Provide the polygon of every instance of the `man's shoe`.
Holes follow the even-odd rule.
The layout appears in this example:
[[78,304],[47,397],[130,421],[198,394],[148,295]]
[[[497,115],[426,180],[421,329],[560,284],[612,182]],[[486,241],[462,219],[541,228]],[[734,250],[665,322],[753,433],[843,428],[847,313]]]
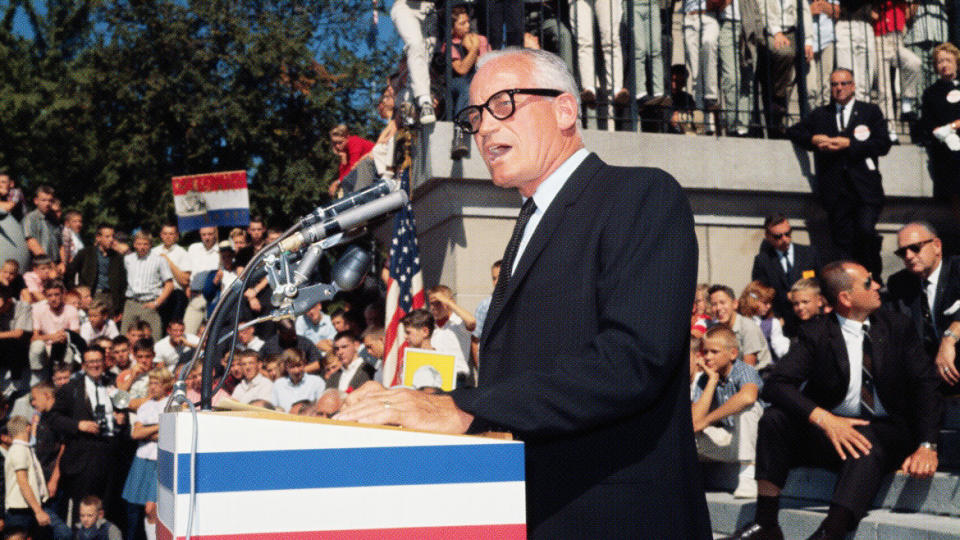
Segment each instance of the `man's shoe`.
[[425,125],[432,124],[436,121],[436,117],[434,109],[431,104],[426,103],[421,105],[420,106],[419,117],[419,121],[421,125]]
[[731,536],[723,540],[783,540],[783,533],[779,526],[769,527],[765,527],[757,523],[753,523],[744,528],[737,531]]
[[470,153],[470,138],[468,134],[458,127],[455,127],[451,149],[451,159],[458,160],[469,157]]

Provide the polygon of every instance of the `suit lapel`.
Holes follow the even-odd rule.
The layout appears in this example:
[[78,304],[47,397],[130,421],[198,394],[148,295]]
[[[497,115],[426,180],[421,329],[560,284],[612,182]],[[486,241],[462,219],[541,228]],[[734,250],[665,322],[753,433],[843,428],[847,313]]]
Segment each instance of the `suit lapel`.
[[508,284],[502,303],[498,306],[491,306],[491,311],[488,315],[489,322],[485,323],[482,341],[485,342],[499,319],[504,307],[508,305],[526,275],[539,255],[553,236],[554,231],[560,224],[567,207],[576,201],[588,182],[604,164],[595,154],[591,153],[574,171],[548,207],[520,257],[515,272],[510,276]]
[[934,303],[933,316],[939,333],[941,328],[945,329],[950,324],[943,324],[950,318],[942,313],[951,306],[945,305],[946,293],[951,273],[948,267],[948,259],[945,258],[941,260],[941,267],[936,288]]
[[845,385],[849,384],[850,374],[850,367],[849,358],[838,319],[833,315],[829,315],[831,323],[828,326],[830,332],[829,339],[837,365]]

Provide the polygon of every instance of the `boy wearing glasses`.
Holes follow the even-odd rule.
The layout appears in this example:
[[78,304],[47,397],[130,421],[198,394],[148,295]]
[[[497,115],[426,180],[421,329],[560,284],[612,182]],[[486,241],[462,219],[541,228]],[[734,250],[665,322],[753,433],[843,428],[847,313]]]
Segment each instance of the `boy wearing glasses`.
[[928,358],[936,365],[937,374],[943,379],[943,390],[952,394],[960,390],[960,367],[957,363],[956,347],[960,337],[960,257],[943,258],[942,245],[933,226],[924,222],[915,222],[905,225],[898,233],[898,249],[894,252],[904,263],[905,268],[889,277],[887,307],[909,316],[913,321]]

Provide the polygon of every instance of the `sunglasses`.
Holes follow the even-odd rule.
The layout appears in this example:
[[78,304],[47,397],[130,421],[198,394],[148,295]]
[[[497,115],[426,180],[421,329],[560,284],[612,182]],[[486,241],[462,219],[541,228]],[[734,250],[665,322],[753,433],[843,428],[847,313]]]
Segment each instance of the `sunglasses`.
[[923,241],[907,245],[900,248],[894,251],[894,254],[900,258],[905,258],[908,251],[915,254],[919,253],[922,248],[927,244],[935,240],[931,238]]
[[772,238],[776,240],[780,240],[784,237],[791,237],[792,233],[792,230],[785,231],[787,232],[777,234],[771,233],[769,233]]
[[505,120],[513,115],[516,111],[515,94],[522,94],[549,97],[556,97],[562,95],[563,91],[552,89],[509,89],[496,92],[483,105],[472,105],[460,110],[454,117],[454,123],[467,133],[474,134],[479,131],[482,121],[482,115],[484,108],[495,118],[499,120]]

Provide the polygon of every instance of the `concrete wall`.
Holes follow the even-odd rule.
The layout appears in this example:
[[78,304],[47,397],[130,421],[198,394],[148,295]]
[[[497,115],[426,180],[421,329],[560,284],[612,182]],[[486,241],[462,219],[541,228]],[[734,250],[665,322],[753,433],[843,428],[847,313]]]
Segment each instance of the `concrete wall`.
[[[674,175],[687,192],[694,212],[700,252],[698,272],[700,282],[728,284],[738,291],[749,282],[752,260],[761,241],[763,215],[780,210],[790,217],[796,231],[794,241],[814,244],[829,254],[831,247],[822,210],[812,195],[812,157],[787,141],[593,131],[584,132],[586,146],[610,164],[660,167]],[[497,188],[489,182],[489,174],[474,146],[470,159],[455,162],[449,159],[451,123],[437,123],[430,134],[424,171],[417,171],[414,178],[414,205],[426,286],[444,282],[457,292],[459,303],[471,311],[492,290],[488,266],[502,256],[519,210],[520,198],[515,192]],[[895,232],[901,223],[920,217],[943,221],[947,213],[931,201],[932,185],[926,169],[926,153],[916,146],[895,146],[880,165],[888,201],[881,218],[880,229],[884,236],[884,275],[903,267],[892,253],[895,248]],[[387,226],[377,232],[383,238],[390,234]]]

